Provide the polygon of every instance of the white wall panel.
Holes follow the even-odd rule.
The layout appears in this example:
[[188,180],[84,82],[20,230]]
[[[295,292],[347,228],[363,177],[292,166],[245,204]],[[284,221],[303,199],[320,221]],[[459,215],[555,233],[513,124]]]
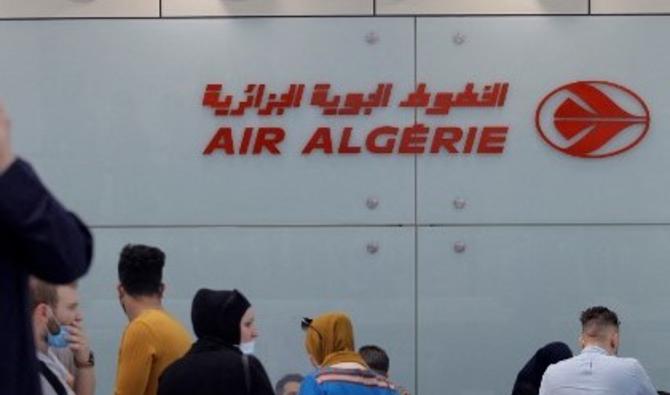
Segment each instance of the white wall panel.
[[588,13],[588,0],[448,0],[377,0],[377,14],[498,14],[545,14],[568,13]]
[[[444,393],[445,384],[453,395],[480,394],[510,394],[517,372],[539,347],[553,341],[562,341],[578,352],[579,313],[592,305],[605,305],[616,311],[623,323],[620,355],[638,358],[659,390],[670,387],[669,364],[666,356],[670,350],[666,328],[670,323],[666,307],[670,299],[670,290],[667,286],[667,258],[670,254],[670,226],[654,227],[597,226],[593,227],[485,227],[424,228],[419,230],[418,295],[419,322],[418,337],[418,378],[420,395]],[[465,242],[466,250],[457,254],[452,247],[458,242]]]
[[[501,81],[509,82],[509,90],[504,108],[455,108],[446,116],[430,116],[419,110],[419,121],[431,125],[453,125],[462,126],[503,125],[510,126],[504,151],[501,155],[426,154],[419,157],[417,171],[419,223],[559,223],[668,222],[670,218],[664,170],[670,166],[670,137],[664,132],[670,128],[670,120],[662,114],[670,99],[670,90],[659,88],[670,65],[670,53],[658,50],[670,32],[670,26],[665,18],[647,17],[554,18],[536,17],[509,18],[432,18],[418,19],[418,82],[424,82],[435,91],[462,91],[467,82],[475,82],[479,90],[485,84]],[[651,112],[651,125],[646,136],[637,146],[622,154],[600,159],[586,159],[567,155],[553,148],[540,137],[535,124],[536,111],[545,96],[565,84],[581,80],[605,80],[626,86],[644,99]],[[452,203],[461,197],[466,203],[465,209],[456,209]],[[612,96],[615,101],[624,97]]]
[[[80,282],[86,325],[97,357],[98,393],[111,394],[116,370],[117,347],[126,320],[118,303],[116,293],[118,256],[121,249],[126,243],[143,243],[160,246],[168,255],[164,275],[167,308],[190,329],[190,306],[192,297],[199,288],[227,289],[239,288],[255,306],[260,334],[256,352],[274,382],[288,372],[308,373],[312,369],[305,354],[303,333],[299,324],[301,318],[333,310],[349,312],[355,324],[357,345],[376,343],[386,348],[391,356],[394,379],[410,388],[414,386],[414,230],[410,228],[347,228],[327,229],[319,228],[273,229],[251,228],[182,228],[176,229],[96,229],[96,258],[90,274]],[[367,253],[368,242],[378,242],[379,250],[374,254]]]
[[373,0],[246,0],[242,1],[236,0],[162,0],[162,6],[163,16],[239,16],[320,15],[324,16],[331,15],[372,15],[373,7]]
[[[373,127],[386,124],[411,125],[413,112],[381,107],[369,116],[327,117],[309,103],[308,92],[300,108],[289,110],[281,117],[217,117],[201,104],[206,84],[223,82],[225,91],[240,101],[246,84],[266,82],[268,90],[284,92],[290,83],[305,83],[308,88],[319,82],[329,82],[337,92],[373,91],[379,82],[392,82],[399,91],[410,91],[413,84],[412,19],[308,19],[0,22],[0,51],[8,55],[0,65],[0,89],[13,119],[17,151],[31,159],[57,194],[91,223],[101,225],[160,224],[373,224],[413,222],[414,166],[413,157],[358,155],[301,155],[302,148],[318,126],[331,126],[338,137],[343,126],[354,126],[353,140],[358,140]],[[281,155],[229,156],[218,154],[206,157],[201,154],[220,126],[231,126],[238,140],[244,126],[281,126],[286,132]],[[381,201],[375,211],[366,208],[366,199],[374,195]],[[380,41],[369,45],[365,38],[374,29]]]
[[627,0],[591,0],[591,11],[596,14],[601,13],[665,13],[670,12],[670,1],[666,0],[637,0],[633,1]]
[[159,17],[159,0],[0,0],[0,18],[38,18],[61,17]]

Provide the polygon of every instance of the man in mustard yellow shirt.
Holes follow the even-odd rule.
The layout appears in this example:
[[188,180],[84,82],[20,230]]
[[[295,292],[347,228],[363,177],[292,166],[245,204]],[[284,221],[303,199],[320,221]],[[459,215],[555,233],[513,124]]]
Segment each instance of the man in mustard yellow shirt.
[[162,308],[162,298],[164,287],[162,280],[162,271],[165,261],[165,255],[159,248],[142,245],[128,245],[122,250],[118,266],[120,284],[117,288],[121,305],[130,322],[124,331],[119,350],[115,395],[156,395],[158,386],[158,379],[164,369],[187,352],[193,340],[181,323]]

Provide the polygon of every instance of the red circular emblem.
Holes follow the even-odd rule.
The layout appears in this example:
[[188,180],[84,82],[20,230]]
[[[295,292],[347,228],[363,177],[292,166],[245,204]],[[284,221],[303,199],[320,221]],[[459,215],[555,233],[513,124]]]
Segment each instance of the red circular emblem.
[[548,94],[541,102],[536,112],[536,127],[542,139],[555,149],[572,156],[584,158],[604,158],[622,153],[636,146],[645,137],[650,125],[650,113],[648,107],[640,97],[628,88],[606,81],[578,81],[560,87]]

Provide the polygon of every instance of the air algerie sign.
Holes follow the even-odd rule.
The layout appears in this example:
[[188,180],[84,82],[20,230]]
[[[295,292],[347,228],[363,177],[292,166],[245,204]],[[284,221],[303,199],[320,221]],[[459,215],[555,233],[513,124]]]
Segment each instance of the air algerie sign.
[[[311,86],[295,83],[282,93],[266,93],[266,84],[247,84],[244,99],[235,102],[233,94],[224,94],[222,84],[210,84],[206,86],[202,102],[203,106],[212,110],[217,117],[231,118],[253,113],[263,119],[282,115],[287,111],[295,111],[304,104],[321,112],[325,120],[334,117],[369,117],[376,109],[392,107],[416,110],[427,121],[439,120],[462,108],[471,108],[477,111],[497,111],[504,106],[510,87],[509,82],[496,82],[485,84],[467,82],[461,90],[430,90],[425,83],[418,83],[415,90],[404,95],[394,103],[393,83],[378,83],[374,92],[331,93],[331,83],[318,83]],[[638,145],[648,132],[651,121],[650,111],[640,96],[624,86],[606,81],[577,81],[562,86],[552,91],[541,100],[535,114],[536,126],[540,140],[563,154],[581,158],[605,158],[623,153]],[[410,125],[377,125],[355,140],[353,127],[349,126],[335,130],[326,125],[317,126],[302,145],[302,155],[320,154],[358,154],[365,152],[376,154],[474,154],[499,155],[504,152],[509,124],[474,124],[462,125],[444,124],[432,127],[421,122]],[[203,151],[204,155],[237,155],[282,154],[281,147],[287,131],[277,126],[246,127],[236,135],[232,128],[224,125],[217,129]]]
[[[279,93],[266,92],[266,84],[248,84],[244,93],[247,97],[236,102],[232,94],[224,94],[223,84],[210,84],[206,86],[202,102],[203,106],[211,109],[216,117],[240,117],[254,112],[258,117],[270,117],[281,116],[287,111],[294,111],[304,105],[314,107],[323,114],[324,118],[341,117],[370,116],[375,109],[393,107],[415,109],[430,117],[444,117],[460,108],[496,109],[504,106],[509,91],[509,82],[495,82],[478,87],[474,82],[469,82],[459,91],[431,91],[425,83],[418,84],[415,90],[405,95],[403,99],[393,104],[393,83],[379,83],[372,93],[354,92],[343,94],[331,94],[331,84],[319,83],[309,87],[305,84],[291,84],[285,92]],[[354,133],[353,126],[335,130],[328,126],[318,126],[304,143],[301,153],[306,156],[314,153],[331,154],[358,154],[365,151],[374,154],[501,154],[504,150],[509,125],[444,125],[431,128],[421,122],[410,125],[379,125],[366,132],[362,142],[355,143],[352,137]],[[257,155],[265,153],[281,155],[281,145],[287,134],[283,128],[274,126],[246,127],[236,135],[230,126],[221,126],[214,134],[203,151],[203,155]]]

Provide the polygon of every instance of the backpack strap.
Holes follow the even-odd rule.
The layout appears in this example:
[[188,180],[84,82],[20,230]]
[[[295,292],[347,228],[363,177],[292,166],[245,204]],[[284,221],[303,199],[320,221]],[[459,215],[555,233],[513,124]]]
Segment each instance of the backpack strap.
[[67,395],[67,392],[65,388],[62,383],[43,361],[38,361],[39,363],[40,371],[44,378],[48,381],[50,385],[58,395]]
[[249,363],[249,359],[247,355],[242,355],[242,361],[245,379],[246,391],[247,395],[251,394],[251,377]]

